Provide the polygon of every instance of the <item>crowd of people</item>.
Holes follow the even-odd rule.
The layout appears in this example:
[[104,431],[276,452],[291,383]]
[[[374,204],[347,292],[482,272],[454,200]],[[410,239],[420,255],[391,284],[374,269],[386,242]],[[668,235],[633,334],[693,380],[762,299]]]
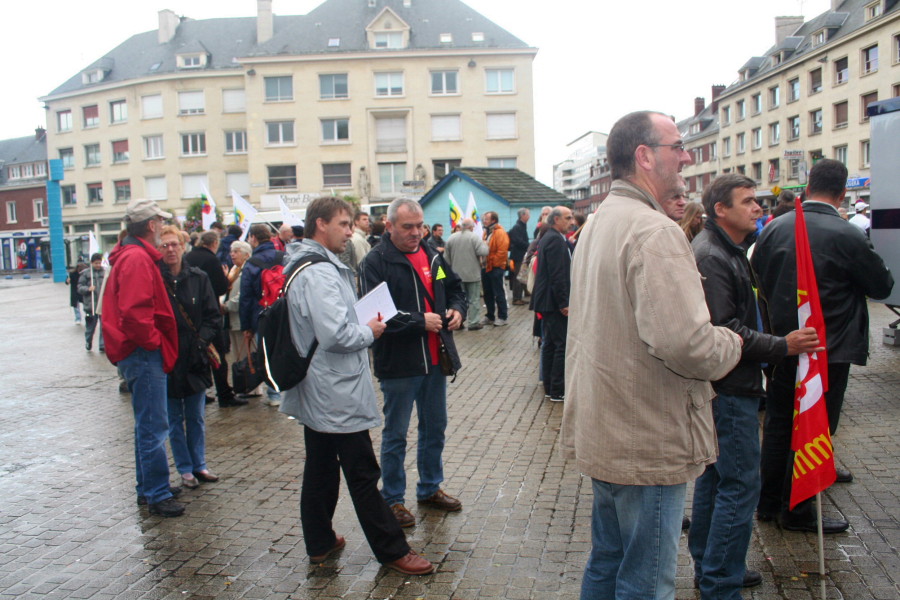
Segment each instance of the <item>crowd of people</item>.
[[[256,392],[235,394],[227,365],[249,358],[259,342],[260,311],[271,303],[273,268],[293,283],[285,290],[291,342],[310,367],[298,385],[283,390],[265,386],[265,401],[302,424],[306,451],[299,514],[310,563],[322,563],[347,544],[333,524],[342,471],[363,532],[378,562],[405,575],[431,574],[435,566],[411,549],[402,530],[416,525],[416,514],[408,508],[406,458],[412,412],[418,414],[415,500],[420,510],[461,511],[463,503],[442,489],[448,382],[463,368],[453,335],[508,324],[507,280],[513,305],[530,305],[535,335],[541,339],[539,377],[546,400],[563,403],[562,451],[572,466],[593,480],[592,547],[583,578],[582,598],[673,598],[679,533],[686,526],[696,585],[703,598],[740,598],[740,590],[763,580],[745,564],[754,515],[788,530],[813,531],[817,523],[809,500],[789,510],[793,455],[790,447],[797,355],[827,350],[829,387],[825,397],[832,436],[836,431],[851,364],[865,365],[868,345],[867,299],[889,296],[894,280],[868,240],[865,226],[842,219],[847,170],[841,163],[823,158],[810,171],[804,206],[824,314],[827,345],[813,328],[798,328],[793,196],[785,195],[768,219],[756,199],[756,182],[740,174],[722,174],[704,190],[702,202],[688,202],[680,171],[691,159],[671,118],[657,112],[636,112],[619,119],[609,135],[607,150],[614,182],[599,210],[586,219],[564,206],[545,207],[529,237],[530,210],[522,208],[508,233],[494,211],[483,214],[481,236],[473,219],[463,219],[447,239],[440,223],[427,227],[419,202],[401,197],[390,204],[384,219],[374,220],[337,197],[320,197],[309,205],[304,226],[253,224],[244,243],[240,227],[217,228],[190,239],[154,201],[133,199],[125,211],[126,230],[110,256],[108,274],[99,255],[72,275],[74,317],[84,305],[87,350],[101,318],[100,348],[119,369],[135,408],[136,500],[153,514],[174,518],[184,513],[180,490],[219,480],[206,465],[204,412],[212,385],[221,408],[245,405]],[[359,322],[354,302],[385,284],[398,314]],[[165,439],[169,440],[181,486],[171,486]],[[695,484],[690,524],[683,518],[687,483]],[[826,534],[847,530],[845,519],[825,518]],[[380,456],[376,456],[369,430],[382,426]],[[383,410],[378,409],[372,373],[383,394]],[[758,410],[767,410],[760,445]],[[838,482],[851,482],[852,473],[838,468]]]

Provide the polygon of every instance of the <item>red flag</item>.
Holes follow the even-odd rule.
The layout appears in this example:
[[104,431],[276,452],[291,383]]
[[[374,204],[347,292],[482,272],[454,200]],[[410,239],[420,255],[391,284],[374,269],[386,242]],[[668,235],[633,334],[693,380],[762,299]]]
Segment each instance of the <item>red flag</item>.
[[[796,377],[793,427],[791,447],[795,452],[790,501],[790,508],[824,490],[835,482],[836,475],[830,431],[824,395],[828,388],[826,351],[800,354]],[[797,202],[796,207],[795,239],[797,267],[797,303],[799,327],[815,327],[822,347],[826,346],[824,317],[821,308],[805,220],[801,204]]]

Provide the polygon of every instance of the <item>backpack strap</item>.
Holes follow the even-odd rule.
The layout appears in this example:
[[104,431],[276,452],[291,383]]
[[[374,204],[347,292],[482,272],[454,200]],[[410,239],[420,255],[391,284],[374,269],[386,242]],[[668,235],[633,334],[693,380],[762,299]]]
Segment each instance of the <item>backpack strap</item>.
[[276,251],[273,261],[266,261],[258,257],[252,257],[247,261],[261,269],[264,270],[283,263],[285,253],[282,251]]
[[296,275],[306,268],[314,264],[326,262],[331,264],[331,262],[327,257],[317,254],[313,254],[308,257],[298,261],[291,266],[289,270],[285,272],[285,283],[280,294],[283,296],[287,293],[288,287]]

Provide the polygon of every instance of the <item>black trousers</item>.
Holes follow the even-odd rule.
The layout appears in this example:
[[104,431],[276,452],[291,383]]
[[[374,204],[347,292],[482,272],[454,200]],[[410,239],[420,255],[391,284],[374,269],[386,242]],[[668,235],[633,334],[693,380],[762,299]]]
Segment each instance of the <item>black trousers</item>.
[[[767,391],[766,407],[761,454],[761,470],[762,486],[758,508],[760,512],[775,515],[788,510],[791,488],[794,454],[790,447],[792,435],[796,365],[776,366]],[[824,394],[831,435],[836,433],[849,376],[850,363],[829,363],[828,368],[828,391]],[[812,498],[798,504],[792,513],[796,518],[814,518]]]
[[556,309],[555,311],[541,312],[543,327],[541,350],[541,372],[545,393],[553,397],[563,397],[565,392],[565,359],[568,318]]
[[381,472],[376,459],[368,430],[348,434],[322,433],[305,426],[306,461],[301,492],[301,521],[307,552],[311,556],[323,555],[335,545],[336,537],[332,522],[339,495],[340,469],[344,475],[354,508],[367,540],[377,560],[383,564],[406,556],[410,549],[401,527],[377,487]]
[[217,395],[218,401],[229,401],[234,399],[234,393],[233,389],[228,383],[228,377],[229,369],[226,358],[226,355],[229,350],[230,342],[227,331],[220,331],[214,339],[213,343],[220,356],[220,367],[217,369],[212,369],[213,378]]

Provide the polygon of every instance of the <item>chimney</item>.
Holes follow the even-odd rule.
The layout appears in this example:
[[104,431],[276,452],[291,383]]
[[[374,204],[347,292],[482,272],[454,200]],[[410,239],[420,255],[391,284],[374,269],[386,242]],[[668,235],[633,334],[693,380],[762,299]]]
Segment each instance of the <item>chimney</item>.
[[181,20],[172,10],[165,9],[158,12],[159,23],[158,38],[158,43],[163,44],[168,43],[175,35]]
[[793,35],[804,22],[804,18],[801,16],[781,16],[775,17],[776,31],[776,36],[775,45],[778,46],[784,41],[786,37]]
[[36,141],[40,141],[44,139],[46,132],[46,130],[42,127],[38,127],[36,128],[35,129],[35,137]]
[[714,114],[717,111],[718,99],[723,92],[727,86],[719,84],[720,85],[713,85],[711,89],[711,110]]
[[694,116],[698,116],[705,108],[705,99],[702,97],[696,97],[694,101]]
[[272,0],[257,0],[258,13],[257,20],[257,44],[262,44],[270,40],[273,36],[273,31],[274,27],[273,23]]

